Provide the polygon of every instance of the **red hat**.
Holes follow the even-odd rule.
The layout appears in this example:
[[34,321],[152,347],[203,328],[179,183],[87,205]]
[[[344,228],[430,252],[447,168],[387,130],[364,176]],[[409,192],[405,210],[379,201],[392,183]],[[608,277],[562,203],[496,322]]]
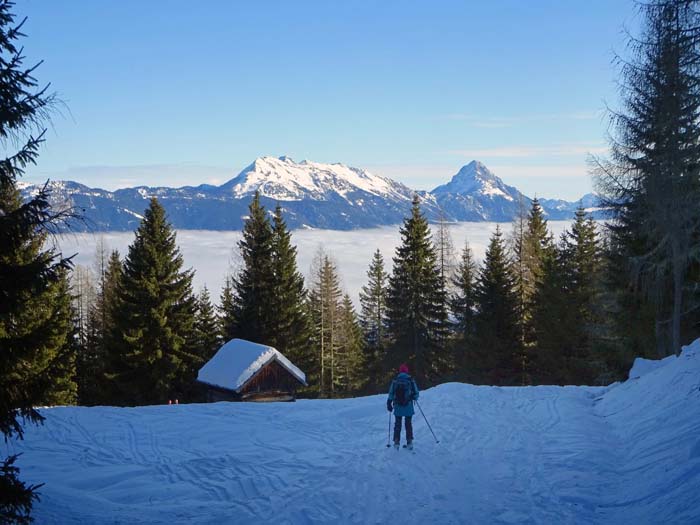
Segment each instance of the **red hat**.
[[409,368],[407,364],[406,363],[402,363],[399,368],[399,372],[402,373],[409,373]]

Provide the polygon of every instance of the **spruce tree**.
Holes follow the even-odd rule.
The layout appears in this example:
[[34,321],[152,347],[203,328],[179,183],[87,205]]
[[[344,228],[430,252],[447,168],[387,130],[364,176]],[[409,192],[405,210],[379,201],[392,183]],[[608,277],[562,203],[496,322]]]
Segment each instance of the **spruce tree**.
[[641,5],[644,17],[643,34],[639,39],[630,38],[633,59],[622,61],[622,111],[612,114],[611,158],[598,164],[598,188],[604,196],[605,206],[612,210],[610,225],[611,247],[620,250],[616,258],[625,264],[628,276],[627,281],[644,294],[656,311],[657,336],[660,355],[680,352],[682,313],[692,308],[684,291],[689,268],[700,261],[700,212],[696,203],[700,201],[700,56],[697,49],[700,38],[700,13],[695,2],[684,0],[656,0]]
[[335,386],[336,395],[340,394],[345,397],[361,390],[365,385],[366,377],[362,346],[363,342],[362,332],[358,318],[349,295],[345,293],[339,306],[339,340],[337,354],[338,365],[335,374],[336,388]]
[[235,337],[263,344],[273,344],[275,340],[275,329],[272,322],[273,309],[278,307],[274,293],[273,240],[273,232],[266,210],[260,203],[259,193],[257,191],[249,207],[249,215],[244,224],[242,238],[238,244],[243,263],[243,267],[234,279],[234,292],[233,311],[224,313],[225,318],[232,320],[231,332],[226,335],[231,338]]
[[528,384],[530,380],[530,367],[534,350],[534,337],[532,319],[534,304],[534,297],[537,285],[542,277],[545,259],[555,256],[554,251],[554,243],[545,218],[543,208],[536,197],[526,217],[521,214],[516,220],[514,230],[514,240],[512,246],[513,257],[512,261],[516,295],[518,300],[518,320],[520,336],[520,346],[522,353],[520,357],[521,367],[521,384]]
[[194,299],[194,317],[191,332],[186,335],[185,349],[191,356],[187,373],[183,374],[178,390],[181,396],[192,402],[202,402],[206,400],[206,388],[195,380],[199,370],[206,362],[210,360],[222,345],[222,341],[219,332],[219,321],[216,315],[216,310],[212,304],[206,285]]
[[220,297],[220,303],[217,308],[219,321],[218,326],[218,333],[224,343],[236,337],[235,331],[236,325],[234,316],[236,309],[236,299],[234,293],[234,279],[229,275],[227,275],[222,290]]
[[191,287],[192,271],[182,271],[183,259],[176,244],[176,235],[168,221],[163,207],[153,197],[136,232],[136,236],[125,260],[114,315],[114,332],[111,338],[112,354],[117,357],[116,366],[111,375],[117,388],[120,402],[126,404],[148,404],[163,403],[178,396],[194,382],[196,357],[188,346],[187,339],[192,330],[194,311],[194,300]]
[[476,300],[474,369],[478,377],[478,382],[497,385],[513,385],[522,383],[522,353],[518,323],[518,312],[514,278],[511,265],[507,256],[500,228],[498,226],[491,238],[476,285]]
[[7,524],[19,524],[26,525],[31,524],[33,520],[30,515],[32,508],[33,502],[39,500],[39,496],[37,490],[44,484],[34,485],[27,485],[19,479],[19,468],[14,464],[19,456],[18,454],[7,457],[0,465],[0,523]]
[[606,356],[601,363],[601,374],[608,377],[600,380],[605,384],[626,379],[631,365],[636,357],[656,359],[666,354],[668,343],[665,330],[661,330],[658,321],[663,311],[650,297],[642,293],[632,284],[630,276],[630,254],[637,251],[640,243],[634,241],[633,227],[626,228],[622,225],[628,221],[617,218],[614,223],[606,223],[603,238],[602,282],[603,284],[601,302],[606,321],[605,326],[608,335]]
[[53,287],[51,296],[49,300],[52,305],[52,310],[50,319],[56,339],[56,348],[52,353],[45,353],[47,370],[51,370],[51,385],[42,400],[42,404],[49,405],[72,405],[77,403],[76,361],[79,349],[78,326],[77,314],[73,306],[73,298],[69,281],[68,272],[64,270],[58,283]]
[[118,348],[111,340],[115,335],[114,317],[118,302],[117,291],[121,283],[123,269],[119,251],[113,250],[107,258],[104,247],[98,249],[96,256],[96,269],[99,273],[98,278],[98,287],[95,303],[88,317],[88,325],[86,341],[78,357],[77,365],[78,379],[78,393],[79,403],[83,405],[108,405],[118,402],[118,396],[112,387],[114,386],[107,376],[119,360],[119,355],[112,355],[109,350]]
[[569,362],[577,330],[574,325],[575,319],[572,293],[573,279],[562,242],[562,248],[553,250],[547,254],[542,261],[531,301],[530,334],[533,349],[529,369],[530,378],[534,384],[570,384]]
[[528,342],[527,332],[531,307],[530,303],[538,281],[542,278],[545,259],[552,257],[555,250],[553,238],[548,229],[547,221],[544,215],[544,211],[536,197],[532,203],[527,219],[522,255],[526,282],[517,284],[524,287],[523,295],[525,300],[525,309],[522,321],[526,329],[525,342]]
[[418,196],[413,199],[411,214],[404,222],[400,230],[401,245],[397,248],[387,294],[387,327],[392,340],[389,356],[393,364],[404,361],[411,363],[415,376],[422,384],[432,384],[447,373],[446,368],[451,365],[445,351],[447,336],[447,301],[445,283],[440,273],[437,254],[433,245],[427,221],[421,211]]
[[383,257],[378,249],[374,253],[367,273],[368,283],[361,288],[360,295],[361,314],[360,323],[364,338],[364,359],[367,369],[367,379],[372,390],[385,388],[386,378],[382,372],[386,358],[386,351],[387,339],[385,330],[386,320],[386,300],[388,275],[385,270]]
[[313,361],[312,349],[309,343],[310,335],[310,325],[306,305],[306,293],[303,275],[298,271],[296,257],[297,251],[291,242],[291,235],[282,216],[282,208],[278,205],[275,210],[272,231],[272,269],[271,296],[273,301],[268,308],[271,326],[270,344],[303,369]]
[[462,379],[468,379],[469,355],[472,349],[475,330],[476,298],[476,290],[475,285],[478,269],[468,242],[465,242],[460,261],[453,279],[453,287],[455,292],[450,301],[450,307],[456,323],[457,338],[455,342],[454,358],[457,369],[457,378]]
[[596,225],[583,209],[578,208],[571,228],[562,234],[560,246],[544,258],[541,275],[538,279],[533,300],[533,316],[532,320],[535,361],[532,368],[533,379],[536,383],[559,384],[591,384],[605,373],[607,356],[602,353],[600,340],[606,329],[601,315],[601,276],[602,260]]
[[[111,332],[110,323],[117,283],[121,270],[121,262],[117,251],[109,255],[104,244],[100,242],[97,248],[95,257],[96,289],[92,287],[87,288],[91,298],[80,298],[81,303],[85,303],[88,310],[84,331],[76,361],[78,392],[78,403],[82,405],[110,404],[112,400],[106,381],[105,374],[108,369],[108,361],[109,357],[106,350],[106,342]],[[83,284],[82,289],[87,289]]]
[[607,328],[602,311],[602,253],[596,224],[591,217],[587,215],[583,208],[579,208],[576,212],[574,221],[570,230],[565,233],[563,241],[563,255],[568,274],[570,293],[567,309],[574,316],[570,332],[572,339],[571,346],[571,354],[568,358],[567,368],[569,372],[568,382],[576,384],[592,384],[602,374],[606,374],[607,368],[605,363],[607,356],[601,354],[601,344]]
[[[4,1],[0,4],[0,137],[3,143],[3,157],[0,161],[0,393],[0,430],[6,439],[24,434],[22,422],[39,423],[43,418],[35,408],[52,388],[54,369],[35,364],[51,362],[46,356],[60,349],[67,336],[62,315],[55,321],[52,314],[61,308],[54,303],[56,291],[71,264],[52,248],[43,248],[46,232],[56,227],[61,216],[50,209],[46,186],[25,203],[21,202],[17,182],[29,166],[36,164],[45,129],[44,125],[55,98],[48,91],[48,86],[40,87],[34,76],[37,66],[24,66],[23,48],[17,44],[24,35],[21,31],[24,20],[16,25],[12,2]],[[32,503],[36,499],[35,486],[28,486],[19,480],[12,456],[4,462],[0,474],[0,516],[5,520],[28,521]]]
[[197,369],[213,357],[222,344],[218,328],[219,324],[215,309],[211,302],[210,293],[205,285],[196,299],[195,306],[195,315],[193,329],[193,334],[194,340],[192,344],[193,352],[197,357]]

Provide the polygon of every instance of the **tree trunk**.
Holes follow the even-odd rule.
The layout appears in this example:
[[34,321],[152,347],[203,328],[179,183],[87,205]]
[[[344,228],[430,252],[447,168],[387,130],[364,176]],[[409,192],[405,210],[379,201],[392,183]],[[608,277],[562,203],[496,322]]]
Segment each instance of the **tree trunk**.
[[320,354],[320,370],[319,393],[319,397],[323,397],[324,389],[324,333],[325,329],[324,318],[324,298],[321,290],[319,293],[320,302],[319,300],[320,312],[320,341],[321,345]]
[[682,295],[683,277],[684,270],[680,256],[680,249],[678,245],[678,241],[673,242],[673,278],[674,282],[673,289],[673,305],[672,328],[672,352],[679,356],[681,347],[681,336],[680,332],[681,318]]
[[[335,304],[331,304],[330,314],[331,312],[330,331],[331,329],[330,336],[331,369],[330,372],[331,377],[330,388],[330,397],[333,398],[335,394],[335,349],[336,343],[335,322]],[[329,299],[331,297],[329,293]]]

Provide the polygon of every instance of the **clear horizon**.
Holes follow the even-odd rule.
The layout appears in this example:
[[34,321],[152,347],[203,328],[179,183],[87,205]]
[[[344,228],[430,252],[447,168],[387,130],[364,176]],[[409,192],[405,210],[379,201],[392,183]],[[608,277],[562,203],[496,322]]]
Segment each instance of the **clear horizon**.
[[632,0],[595,0],[585,4],[503,1],[487,5],[447,1],[429,5],[414,2],[294,3],[267,1],[248,5],[214,1],[195,7],[181,0],[155,5],[128,0],[110,5],[78,0],[63,4],[27,0],[17,5],[18,18],[27,15],[24,44],[28,63],[44,60],[35,75],[41,84],[49,82],[65,105],[58,107],[36,168],[31,169],[24,181],[70,180],[105,189],[142,185],[165,186],[220,184],[234,177],[257,157],[288,155],[296,160],[346,164],[400,181],[413,189],[428,190],[446,182],[473,158],[480,161],[503,180],[529,196],[575,200],[593,189],[587,166],[588,155],[605,153],[606,107],[617,105],[615,54],[624,50],[624,27],[634,29],[637,11]]

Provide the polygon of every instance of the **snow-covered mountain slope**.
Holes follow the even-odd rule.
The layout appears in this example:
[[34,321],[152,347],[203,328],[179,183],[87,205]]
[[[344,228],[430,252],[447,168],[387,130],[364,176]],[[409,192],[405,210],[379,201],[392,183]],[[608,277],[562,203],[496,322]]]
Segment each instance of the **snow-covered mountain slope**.
[[[153,195],[161,200],[173,225],[179,229],[237,230],[241,227],[253,194],[259,190],[264,205],[271,210],[278,204],[282,206],[288,225],[293,228],[317,228],[347,230],[400,223],[410,212],[413,195],[418,194],[422,202],[422,208],[430,221],[442,216],[449,221],[510,221],[518,213],[521,201],[526,209],[531,201],[515,188],[505,184],[482,164],[475,160],[463,167],[448,184],[437,187],[433,192],[415,191],[400,183],[362,169],[339,164],[326,164],[307,161],[296,162],[288,157],[260,157],[235,177],[221,186],[204,185],[180,188],[139,186],[111,192],[68,181],[51,182],[52,204],[63,207],[72,206],[83,212],[86,221],[72,224],[74,230],[134,230]],[[567,219],[572,217],[577,204],[554,200],[544,206],[550,219]],[[25,197],[31,196],[39,187],[23,185],[22,190]]]
[[535,387],[501,388],[448,383],[421,393],[420,403],[441,443],[436,444],[418,411],[414,420],[416,451],[386,449],[388,417],[383,396],[341,400],[304,400],[291,404],[228,403],[120,408],[101,407],[41,409],[47,420],[41,427],[28,427],[24,442],[12,442],[9,449],[23,453],[19,461],[23,478],[32,483],[45,482],[34,513],[38,523],[238,523],[447,523],[700,524],[700,341],[657,366],[638,366],[633,380],[607,387]]
[[[436,187],[431,193],[445,214],[455,220],[468,221],[510,221],[520,213],[521,205],[525,212],[529,211],[532,200],[520,192],[517,188],[507,185],[481,162],[474,160],[460,169],[447,184]],[[573,202],[557,199],[539,199],[547,218],[551,220],[563,220],[572,218],[578,207],[582,206],[597,218],[601,218],[601,211],[597,206],[597,197],[593,194],[587,194],[577,201]]]
[[462,167],[452,178],[448,183],[437,187],[431,192],[435,195],[440,195],[448,193],[463,195],[469,194],[492,198],[492,199],[501,198],[510,201],[517,201],[522,195],[516,188],[504,184],[502,180],[494,175],[485,165],[478,161],[474,160]]
[[557,199],[539,199],[540,203],[546,211],[548,218],[554,219],[572,217],[575,213],[578,207],[582,207],[587,213],[591,214],[596,218],[601,218],[605,216],[605,210],[601,205],[599,196],[594,193],[588,193],[577,201],[573,202]]
[[436,187],[431,193],[436,199],[438,204],[447,216],[462,221],[486,220],[497,221],[511,221],[517,214],[521,206],[526,210],[529,206],[530,200],[513,187],[507,185],[480,162],[474,160],[460,169],[458,173],[454,175],[449,183]]
[[245,169],[235,178],[224,184],[221,188],[236,198],[251,197],[257,190],[263,196],[281,201],[326,200],[331,196],[338,195],[347,199],[356,198],[357,193],[365,193],[386,199],[411,201],[414,191],[404,185],[393,180],[375,175],[363,169],[349,167],[343,164],[324,164],[304,160],[298,163],[286,156],[278,157],[261,157]]

